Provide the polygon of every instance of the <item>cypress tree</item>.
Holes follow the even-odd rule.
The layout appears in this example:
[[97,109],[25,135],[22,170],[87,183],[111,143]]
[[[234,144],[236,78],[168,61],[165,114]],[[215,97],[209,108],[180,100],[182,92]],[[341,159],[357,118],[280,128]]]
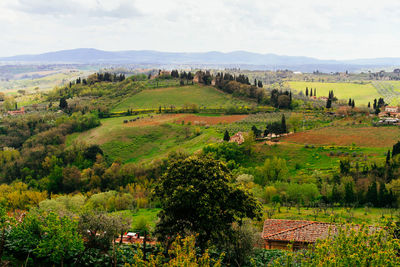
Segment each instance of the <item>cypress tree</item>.
[[308,87],[306,87],[306,96],[308,96]]
[[355,107],[355,103],[353,98],[351,105],[352,109],[353,108]]
[[348,106],[351,106],[352,105],[352,101],[350,97],[348,103]]
[[389,193],[384,183],[380,183],[378,197],[378,204],[380,207],[384,207],[389,205],[392,204],[387,202],[390,202],[389,198]]
[[374,99],[373,109],[375,109],[376,111],[377,107],[377,101],[378,100]]
[[224,136],[223,140],[226,141],[230,141],[229,131],[228,133],[227,129],[224,134]]
[[65,97],[62,97],[60,100],[59,106],[61,110],[68,108],[68,104]]
[[368,202],[372,204],[376,207],[377,207],[379,203],[378,202],[378,198],[377,185],[375,181],[369,186],[366,196],[366,202]]
[[368,104],[368,108],[372,107],[371,106],[369,101]]
[[390,150],[388,150],[386,158],[386,164],[387,166],[390,162]]
[[326,108],[329,108],[327,109],[331,108],[331,98],[328,98],[327,102],[326,103]]
[[311,87],[310,93],[310,97],[314,96],[313,95],[313,89]]
[[395,156],[400,153],[400,141],[398,141],[394,146],[393,144],[392,153],[392,160],[394,157]]
[[314,96],[316,96],[316,88],[314,88]]
[[281,129],[282,133],[287,133],[287,129],[285,116],[283,113],[281,121]]
[[341,198],[339,193],[336,187],[336,184],[334,184],[332,188],[331,197],[331,201],[332,203],[336,203],[340,202],[340,200]]
[[355,199],[355,195],[353,187],[353,184],[351,182],[347,182],[345,186],[345,203],[348,204],[354,203]]

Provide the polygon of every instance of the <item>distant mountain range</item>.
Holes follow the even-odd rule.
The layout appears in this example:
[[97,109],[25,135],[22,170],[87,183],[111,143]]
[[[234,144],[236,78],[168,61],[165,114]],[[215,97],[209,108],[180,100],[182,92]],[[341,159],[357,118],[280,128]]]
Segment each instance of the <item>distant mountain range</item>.
[[0,58],[0,62],[39,63],[64,63],[87,64],[158,64],[177,65],[182,64],[189,65],[193,64],[218,65],[242,65],[249,66],[253,65],[252,69],[256,66],[262,69],[269,69],[286,68],[296,70],[304,70],[302,69],[338,71],[378,67],[400,66],[400,58],[376,58],[370,59],[340,60],[322,60],[310,57],[294,56],[285,56],[273,54],[261,54],[242,51],[238,51],[226,53],[218,52],[184,53],[176,53],[145,50],[131,51],[105,51],[89,48],[78,48],[80,49],[65,50],[34,55],[22,55]]

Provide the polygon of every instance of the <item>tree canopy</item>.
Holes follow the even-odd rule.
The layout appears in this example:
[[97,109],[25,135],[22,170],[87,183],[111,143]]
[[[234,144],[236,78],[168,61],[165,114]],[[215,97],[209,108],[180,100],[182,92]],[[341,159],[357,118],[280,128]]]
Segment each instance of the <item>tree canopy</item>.
[[228,169],[224,163],[209,157],[202,157],[192,156],[185,159],[179,159],[172,162],[164,175],[155,190],[155,195],[160,200],[161,204],[162,210],[159,214],[160,221],[157,223],[155,231],[160,240],[171,242],[179,235],[184,236],[195,233],[198,234],[198,240],[199,246],[204,250],[207,246],[208,240],[216,244],[232,231],[232,223],[236,221],[240,221],[244,218],[256,218],[260,216],[260,207],[258,202],[253,196],[246,192],[229,184],[232,177]]

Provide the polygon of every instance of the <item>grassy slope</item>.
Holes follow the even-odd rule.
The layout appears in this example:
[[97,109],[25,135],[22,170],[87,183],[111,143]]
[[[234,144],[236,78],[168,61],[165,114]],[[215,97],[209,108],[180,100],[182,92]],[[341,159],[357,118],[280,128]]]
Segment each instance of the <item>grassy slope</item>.
[[372,83],[379,93],[384,97],[385,101],[386,102],[392,105],[399,105],[400,103],[400,81],[374,81]]
[[[349,156],[354,160],[363,161],[364,157],[372,158],[384,161],[386,149],[388,148],[360,147],[326,146],[317,146],[313,148],[305,148],[305,146],[300,144],[284,143],[270,146],[265,144],[260,144],[257,149],[256,157],[246,164],[250,166],[254,164],[254,166],[262,164],[265,158],[271,158],[277,156],[286,160],[289,171],[289,176],[295,180],[300,175],[310,175],[314,173],[314,171],[331,172],[339,168],[339,161]],[[342,153],[342,155],[338,157],[338,153]],[[329,155],[333,151],[333,156]],[[348,156],[344,154],[348,152]]]
[[219,91],[212,87],[197,85],[191,86],[183,86],[155,89],[151,89],[145,90],[131,97],[129,97],[114,107],[113,112],[121,111],[125,111],[128,109],[139,109],[152,108],[157,109],[160,105],[161,107],[174,105],[176,107],[181,107],[185,104],[196,104],[200,106],[205,106],[211,108],[216,108],[221,106],[242,105],[250,105],[246,102],[235,98],[229,95]]
[[[375,208],[342,208],[340,207],[330,208],[325,211],[312,208],[300,208],[300,212],[295,206],[289,209],[285,207],[281,207],[279,213],[276,208],[275,211],[271,218],[278,219],[305,220],[342,223],[351,222],[358,224],[364,223],[371,224],[382,224],[383,220],[382,221],[383,217],[390,218],[393,214],[394,210]],[[265,210],[271,209],[271,206],[265,205]]]
[[317,92],[317,97],[321,96],[325,96],[327,97],[330,90],[333,90],[335,95],[338,99],[342,99],[347,100],[351,98],[355,100],[356,104],[368,104],[368,102],[372,102],[374,98],[382,97],[378,92],[376,88],[370,83],[366,84],[346,83],[333,83],[311,82],[288,82],[289,86],[296,91],[301,91],[305,92],[306,87],[311,88],[316,88]]
[[143,219],[148,222],[151,228],[154,228],[155,225],[157,220],[157,215],[160,210],[161,209],[155,208],[151,209],[140,209],[136,212],[135,212],[131,210],[127,210],[115,212],[114,214],[121,214],[126,217],[132,219],[132,225],[130,230],[135,230],[135,227],[139,220]]
[[69,72],[65,71],[67,72],[61,73],[51,74],[51,75],[35,79],[31,79],[11,80],[7,82],[6,81],[0,82],[0,91],[2,91],[12,95],[13,94],[15,95],[17,90],[22,89],[30,92],[34,90],[34,88],[39,87],[41,91],[46,91],[50,90],[56,86],[60,86],[64,83],[68,83],[69,81],[74,79],[80,76],[84,76],[90,73],[86,71],[74,72]]
[[[277,208],[275,206],[275,211],[272,216],[272,218],[277,219],[306,220],[328,222],[337,222],[342,223],[350,221],[359,224],[363,223],[372,224],[381,224],[383,215],[386,218],[392,217],[390,213],[394,210],[374,208],[351,208],[349,209],[340,207],[330,208],[325,211],[312,208],[300,208],[300,212],[296,207],[289,208],[285,207],[281,207],[279,213]],[[135,226],[140,219],[145,219],[153,229],[158,219],[157,215],[160,209],[154,208],[152,209],[141,209],[135,212],[127,210],[116,212],[114,214],[121,214],[132,219],[132,225],[131,230],[135,230]],[[267,210],[271,210],[273,207],[269,205],[264,205],[265,215]]]
[[211,142],[215,142],[216,138],[221,138],[220,134],[216,132],[213,128],[206,129],[200,126],[201,133],[198,137],[191,133],[190,137],[186,138],[186,127],[189,127],[192,131],[198,126],[186,126],[174,124],[169,124],[165,123],[160,125],[133,127],[129,127],[122,122],[124,120],[136,117],[135,115],[131,117],[115,118],[103,119],[101,126],[82,133],[73,134],[68,137],[67,144],[71,144],[75,140],[80,141],[84,141],[88,143],[95,143],[100,145],[107,155],[114,159],[118,158],[126,162],[137,162],[142,160],[158,158],[166,155],[171,151],[181,148],[190,152],[194,152]]

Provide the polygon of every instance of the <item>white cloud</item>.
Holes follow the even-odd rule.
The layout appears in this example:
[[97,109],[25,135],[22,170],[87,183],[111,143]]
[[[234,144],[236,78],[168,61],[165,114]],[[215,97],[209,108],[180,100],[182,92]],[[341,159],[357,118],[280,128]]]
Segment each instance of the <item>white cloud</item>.
[[400,38],[397,34],[400,23],[400,2],[393,0],[382,0],[378,2],[370,0],[338,0],[334,1],[320,0],[285,1],[277,0],[208,0],[198,1],[176,0],[167,1],[163,0],[0,0],[0,56],[28,53],[34,53],[81,47],[91,47],[108,50],[129,50],[150,49],[164,51],[221,51],[244,50],[265,53],[312,56],[322,58],[348,58],[394,56],[400,56]]
[[62,16],[71,15],[76,16],[83,15],[97,17],[107,17],[124,18],[137,16],[140,14],[134,6],[134,1],[126,0],[113,1],[105,0],[17,0],[9,4],[9,8],[29,14]]

